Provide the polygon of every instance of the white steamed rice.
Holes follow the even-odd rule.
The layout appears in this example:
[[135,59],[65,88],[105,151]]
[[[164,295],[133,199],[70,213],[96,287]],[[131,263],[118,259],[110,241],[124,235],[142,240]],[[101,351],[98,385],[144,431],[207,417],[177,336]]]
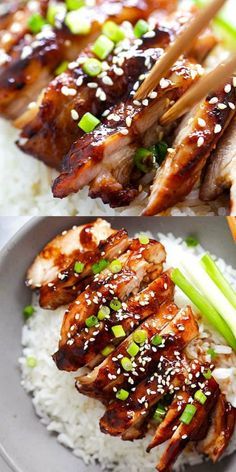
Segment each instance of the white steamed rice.
[[[48,431],[57,433],[58,441],[72,450],[75,455],[81,458],[86,464],[98,461],[103,469],[111,469],[115,472],[134,472],[153,471],[163,448],[162,446],[153,450],[149,455],[145,451],[150,437],[130,443],[101,433],[98,422],[105,408],[97,401],[86,397],[78,393],[74,386],[74,379],[75,375],[57,370],[51,356],[57,348],[61,323],[65,309],[61,308],[55,311],[45,311],[38,306],[35,296],[33,302],[36,307],[36,312],[23,327],[22,339],[23,353],[20,362],[22,373],[22,384],[25,390],[31,394],[33,403],[37,414],[46,426]],[[236,356],[219,354],[215,375],[228,399],[236,408]],[[190,250],[180,238],[176,239],[170,234],[166,236],[158,234],[158,238],[163,242],[167,250],[167,267],[177,265],[183,249],[199,255],[204,249],[200,246]],[[223,351],[225,342],[210,326],[200,320],[199,322],[202,350],[206,352],[209,347],[213,347],[219,352]],[[204,461],[191,444],[176,463],[175,470],[181,469],[184,464],[192,465]],[[232,286],[236,288],[236,271],[219,258],[217,262]],[[176,293],[176,303],[181,307],[189,303],[184,295],[177,288]],[[26,360],[30,355],[38,360],[35,368],[28,368]],[[236,433],[226,453],[230,455],[236,448]],[[195,356],[195,345],[194,341],[188,349],[189,354]]]

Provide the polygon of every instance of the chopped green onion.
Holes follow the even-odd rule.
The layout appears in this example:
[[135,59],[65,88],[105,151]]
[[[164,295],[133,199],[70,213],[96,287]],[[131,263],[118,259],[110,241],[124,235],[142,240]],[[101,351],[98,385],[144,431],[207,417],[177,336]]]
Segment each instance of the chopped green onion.
[[57,17],[61,17],[66,14],[66,9],[64,4],[57,3],[59,4],[54,3],[50,3],[47,12],[47,20],[53,27],[55,24],[55,20],[56,22]]
[[74,265],[74,272],[75,272],[79,274],[83,272],[84,268],[85,265],[82,263],[78,261],[76,261]]
[[139,238],[139,242],[144,245],[147,245],[150,241],[150,239],[145,235],[140,235]]
[[163,343],[163,339],[160,335],[156,334],[152,339],[151,341],[152,345],[157,346]]
[[69,62],[67,61],[63,61],[57,68],[55,71],[55,74],[56,76],[61,74],[67,70]]
[[163,141],[159,141],[154,147],[154,151],[155,159],[157,164],[161,165],[161,164],[164,160],[166,156],[168,148],[168,144],[167,143]]
[[84,6],[85,4],[84,0],[66,0],[66,5],[68,10],[76,10]]
[[35,368],[37,364],[37,362],[36,358],[32,357],[27,357],[26,362],[28,367],[33,368]]
[[131,357],[135,357],[138,353],[140,349],[138,345],[134,342],[132,342],[127,349],[127,352]]
[[37,12],[32,14],[28,21],[28,27],[30,31],[34,34],[41,32],[41,31],[44,25],[45,27],[46,22],[44,18],[38,13]]
[[187,404],[180,418],[180,421],[185,424],[189,425],[191,422],[197,410],[196,406],[195,406],[192,404]]
[[111,328],[113,333],[116,338],[124,337],[126,334],[124,330],[122,325],[116,325]]
[[148,173],[153,168],[154,156],[153,152],[149,149],[143,148],[142,147],[137,149],[134,155],[134,164],[137,168],[138,169],[144,173]]
[[89,112],[88,112],[86,113],[85,113],[79,122],[78,125],[85,133],[89,133],[92,131],[99,125],[100,121],[99,119]]
[[231,330],[234,336],[235,346],[236,344],[236,309],[230,304],[228,300],[223,294],[217,286],[211,279],[205,271],[197,258],[192,256],[188,256],[188,261],[183,260],[182,264],[184,268],[193,282],[215,309],[224,320],[225,322]]
[[95,275],[99,273],[106,268],[109,264],[109,262],[105,259],[101,259],[99,262],[92,265],[92,270]]
[[24,307],[23,311],[23,315],[25,319],[26,320],[30,318],[34,313],[35,312],[35,308],[31,305],[28,305]]
[[94,58],[90,58],[86,60],[82,67],[84,72],[88,75],[92,77],[99,75],[102,70],[102,65],[100,61],[98,59]]
[[214,261],[209,254],[205,254],[201,259],[201,262],[204,268],[208,274],[214,282],[226,297],[231,304],[236,308],[236,293],[232,288]]
[[121,360],[121,364],[124,370],[126,371],[130,371],[134,368],[133,367],[131,360],[127,357],[123,357]]
[[101,306],[98,312],[97,316],[98,320],[102,321],[103,320],[110,317],[110,308],[106,306]]
[[138,38],[142,37],[143,35],[149,31],[149,27],[148,23],[144,20],[141,19],[135,24],[134,29],[134,35]]
[[124,389],[120,389],[116,394],[116,398],[120,400],[124,401],[129,397],[129,393],[128,391]]
[[111,345],[107,345],[101,352],[101,354],[105,357],[109,356],[115,349],[115,346]]
[[153,419],[159,424],[161,423],[166,415],[166,410],[163,405],[159,404],[158,404],[153,415]]
[[199,391],[196,391],[194,395],[194,399],[200,403],[202,405],[204,405],[207,399],[207,398],[203,391],[201,390],[197,390]]
[[112,273],[115,273],[113,274],[120,272],[122,268],[122,262],[121,264],[120,260],[117,259],[112,261],[109,267]]
[[135,331],[132,335],[133,340],[138,344],[142,344],[146,341],[147,337],[147,333],[146,331],[142,329],[139,329]]
[[85,17],[81,18],[81,13],[80,8],[79,10],[75,10],[68,12],[65,19],[65,23],[68,28],[72,34],[79,35],[86,35],[90,33],[91,28],[91,24],[90,20],[85,18]]
[[217,356],[217,354],[214,349],[210,348],[207,350],[207,354],[210,355],[211,359],[214,360]]
[[185,238],[185,242],[188,247],[196,247],[199,243],[199,242],[196,238],[192,236],[189,236]]
[[99,323],[98,320],[99,319],[95,316],[93,315],[89,317],[85,320],[85,323],[88,328],[93,327]]
[[108,21],[104,23],[102,30],[103,34],[106,36],[115,43],[117,43],[125,38],[125,35],[123,31],[117,24],[112,21]]
[[199,310],[214,327],[218,331],[219,331],[233,349],[236,350],[236,341],[230,329],[226,323],[215,309],[201,293],[190,283],[188,281],[179,269],[174,269],[171,274],[171,277],[173,281],[188,297],[195,305]]
[[207,371],[203,373],[203,376],[206,377],[204,378],[208,380],[212,377],[212,373],[210,369],[207,370]]
[[117,311],[121,309],[122,305],[122,303],[117,299],[115,298],[111,300],[110,304],[110,308],[115,311]]
[[99,59],[104,60],[110,53],[113,50],[114,46],[114,42],[104,35],[100,35],[95,42],[92,47],[92,51]]

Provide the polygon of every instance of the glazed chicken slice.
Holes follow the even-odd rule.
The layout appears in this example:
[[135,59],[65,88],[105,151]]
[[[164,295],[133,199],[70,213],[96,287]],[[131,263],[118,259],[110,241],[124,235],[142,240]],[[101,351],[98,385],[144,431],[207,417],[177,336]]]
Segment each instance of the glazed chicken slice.
[[60,19],[59,24],[56,20],[56,27],[45,26],[40,33],[33,35],[28,31],[20,41],[13,46],[0,68],[0,113],[10,119],[15,119],[24,112],[28,104],[36,99],[40,92],[48,83],[52,77],[58,65],[64,61],[73,61],[84,47],[98,35],[102,25],[107,18],[113,19],[118,23],[125,20],[135,21],[142,16],[149,15],[155,7],[151,0],[149,4],[144,1],[141,5],[139,0],[132,2],[131,6],[126,1],[115,2],[112,0],[104,2],[97,0],[96,4],[91,7],[83,7],[81,10],[81,21],[88,21],[91,25],[90,32],[86,35],[73,35],[64,23],[65,15]]
[[71,229],[62,232],[47,244],[38,255],[27,272],[26,285],[33,289],[38,288],[55,280],[61,272],[67,268],[72,262],[76,260],[77,255],[87,251],[91,251],[96,249],[100,241],[107,239],[114,231],[108,222],[101,219],[94,220],[94,222],[77,227],[76,225]]
[[207,435],[204,440],[200,443],[198,447],[199,451],[209,456],[214,463],[219,460],[229,443],[231,438],[234,431],[236,420],[236,411],[231,404],[227,402],[224,395],[220,394],[215,407],[212,417],[212,423],[209,430]]
[[204,385],[201,390],[206,397],[204,405],[192,398],[190,403],[197,409],[190,423],[188,424],[180,421],[171,438],[166,449],[163,454],[157,466],[157,470],[160,472],[168,472],[181,453],[190,441],[194,441],[206,419],[214,406],[219,396],[219,386],[212,376],[210,380],[205,380]]
[[157,172],[152,188],[148,204],[143,215],[154,215],[167,209],[179,202],[190,192],[199,179],[203,169],[211,153],[215,148],[220,138],[223,134],[233,116],[234,112],[233,108],[236,103],[236,96],[235,89],[232,85],[232,81],[228,81],[224,86],[209,96],[186,117],[174,142],[173,147],[169,152],[164,162]]
[[[134,386],[141,381],[148,375],[155,371],[156,365],[161,356],[170,354],[173,350],[173,346],[178,346],[178,349],[182,350],[185,344],[185,329],[182,329],[184,322],[190,321],[189,325],[191,332],[197,332],[196,324],[192,316],[191,309],[187,308],[176,313],[169,312],[167,304],[166,310],[162,310],[152,317],[149,317],[138,329],[144,330],[146,334],[146,340],[136,357],[131,360],[127,358],[128,349],[134,338],[136,330],[119,345],[114,353],[110,354],[107,359],[89,374],[78,377],[76,386],[81,393],[98,398],[102,398],[103,401],[114,397],[116,391],[120,388],[125,388],[131,384]],[[158,348],[153,350],[152,340],[157,334],[162,336],[163,342]],[[124,367],[122,358],[129,364],[129,368]]]
[[[224,190],[230,189],[230,210],[232,215],[236,215],[236,141],[236,115],[226,131],[223,135],[216,149],[212,153],[200,191],[200,196],[201,200],[206,201],[213,200],[219,196]],[[234,103],[230,103],[232,108],[235,106]]]
[[114,326],[122,327],[126,336],[130,334],[134,328],[138,326],[145,318],[157,312],[159,305],[165,301],[173,299],[173,284],[168,274],[164,273],[135,296],[131,297],[125,302],[123,302],[121,308],[117,311],[110,309],[109,315],[96,324],[95,327],[88,329],[81,328],[76,334],[76,341],[72,345],[67,343],[59,347],[59,351],[53,356],[56,363],[64,362],[64,358],[71,359],[75,358],[77,363],[81,365],[87,365],[91,368],[103,361],[107,351],[115,350],[115,346],[123,339],[123,336],[116,338],[112,330]]
[[[73,68],[52,81],[45,91],[39,111],[36,106],[17,120],[17,126],[23,129],[18,144],[23,151],[32,155],[43,161],[48,165],[60,169],[62,160],[69,150],[74,141],[82,136],[83,132],[78,126],[78,117],[82,117],[88,111],[92,112],[97,118],[101,119],[102,113],[120,101],[127,98],[139,76],[145,72],[145,64],[146,56],[143,51],[148,51],[153,54],[153,60],[159,56],[183,27],[183,14],[179,11],[163,20],[163,14],[158,11],[153,37],[143,37],[142,40],[135,38],[131,39],[127,38],[117,46],[104,63],[105,70],[96,77],[90,77],[84,73],[81,62],[94,55],[90,47],[83,51],[76,61],[72,64]],[[215,43],[215,39],[210,29],[198,39],[191,53],[200,62]],[[65,87],[76,91],[75,97],[64,93]],[[192,10],[184,13],[184,17],[192,15]],[[32,113],[36,115],[32,121]],[[154,47],[158,51],[151,51]]]
[[[33,121],[24,123],[25,117],[19,119],[17,123],[20,127],[24,126],[18,145],[23,151],[36,157],[50,166],[60,169],[63,157],[67,154],[73,142],[84,134],[78,126],[78,120],[88,111],[92,112],[100,120],[103,112],[120,101],[127,98],[133,86],[145,69],[146,56],[143,51],[154,47],[163,48],[168,45],[173,34],[173,29],[169,31],[166,27],[156,26],[155,37],[143,39],[142,50],[137,39],[127,40],[123,43],[124,50],[120,45],[120,52],[109,56],[104,63],[105,70],[97,77],[91,77],[84,73],[82,64],[87,58],[94,57],[90,47],[83,51],[75,63],[75,68],[64,73],[50,83],[46,90],[38,113]],[[65,93],[65,89],[74,90],[75,96]],[[162,49],[157,49],[156,57],[161,54]],[[122,65],[123,73],[121,77],[119,64]],[[73,114],[77,119],[72,119]]]
[[81,330],[83,329],[88,332],[90,327],[87,326],[87,320],[96,317],[101,306],[105,304],[112,307],[117,300],[119,309],[125,307],[121,305],[132,293],[136,293],[140,288],[144,281],[147,283],[162,272],[162,265],[165,259],[165,252],[162,245],[152,240],[146,245],[142,245],[138,240],[133,240],[130,245],[129,250],[119,258],[122,267],[119,273],[113,274],[108,267],[95,277],[86,290],[80,294],[74,302],[70,305],[68,310],[65,314],[61,331],[61,339],[59,345],[59,350],[54,356],[54,360],[60,370],[76,370],[85,364],[85,355],[88,348],[89,342],[94,342],[99,331],[103,327],[103,323],[100,324],[96,318],[93,326],[98,329],[92,330],[91,335],[86,341],[86,343],[81,343]]
[[[173,67],[167,80],[161,83],[154,95],[141,103],[134,101],[130,98],[112,109],[110,114],[102,124],[91,133],[84,136],[72,146],[70,153],[66,156],[63,173],[56,179],[53,185],[53,193],[55,197],[62,198],[82,188],[86,185],[90,185],[90,193],[91,198],[101,197],[104,203],[108,203],[113,207],[127,205],[137,194],[137,185],[131,185],[131,175],[134,169],[134,155],[137,148],[150,146],[158,141],[158,123],[161,116],[168,107],[172,100],[176,100],[199,78],[199,65],[184,58]],[[151,56],[147,63],[153,62]]]
[[[56,309],[61,305],[69,303],[77,297],[78,293],[84,290],[89,281],[88,278],[93,275],[93,270],[96,270],[96,265],[100,260],[104,260],[106,262],[110,262],[119,256],[128,248],[129,244],[128,236],[126,230],[119,230],[111,235],[104,241],[98,242],[98,245],[90,250],[82,251],[77,251],[75,259],[64,269],[57,274],[57,277],[48,284],[43,285],[40,289],[40,293],[39,302],[41,307],[48,309]],[[76,263],[80,265],[76,273]]]

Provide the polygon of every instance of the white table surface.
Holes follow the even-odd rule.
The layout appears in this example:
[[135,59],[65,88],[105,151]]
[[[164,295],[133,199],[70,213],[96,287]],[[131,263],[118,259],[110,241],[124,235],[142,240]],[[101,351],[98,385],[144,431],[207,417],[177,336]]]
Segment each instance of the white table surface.
[[0,217],[0,251],[2,248],[15,233],[32,217],[27,217],[21,216],[23,217]]

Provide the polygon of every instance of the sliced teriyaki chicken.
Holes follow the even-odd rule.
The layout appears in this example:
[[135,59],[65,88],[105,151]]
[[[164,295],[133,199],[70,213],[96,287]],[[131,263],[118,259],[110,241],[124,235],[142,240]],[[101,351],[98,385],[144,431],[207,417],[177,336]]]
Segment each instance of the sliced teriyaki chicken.
[[49,283],[57,278],[59,273],[66,269],[76,258],[82,252],[95,250],[100,242],[101,241],[107,239],[114,231],[108,222],[102,219],[98,219],[93,222],[78,227],[74,226],[73,228],[63,232],[48,243],[38,255],[27,272],[26,283],[31,289],[38,288]]
[[198,446],[199,451],[209,456],[214,463],[219,460],[229,443],[231,438],[234,431],[236,420],[236,410],[231,404],[227,402],[224,395],[220,394],[213,413],[212,418],[212,423],[206,437]]
[[[210,380],[204,380],[204,387],[202,383],[201,391],[206,399],[204,404],[203,404],[196,400],[193,396],[189,394],[188,404],[190,404],[195,408],[195,412],[190,422],[187,424],[179,419],[176,423],[174,431],[166,449],[163,454],[157,466],[157,470],[160,472],[168,472],[177,459],[179,455],[184,449],[190,441],[194,441],[203,425],[211,412],[219,396],[220,391],[219,386],[212,376]],[[196,390],[196,385],[192,391]],[[198,378],[202,381],[201,377]]]
[[107,18],[112,18],[118,23],[125,20],[135,21],[143,16],[149,15],[156,6],[152,2],[136,0],[130,5],[127,1],[114,2],[114,0],[106,1],[99,0],[91,7],[84,7],[80,9],[81,21],[85,21],[91,25],[89,33],[84,35],[72,34],[64,22],[65,18],[66,10],[57,17],[56,16],[55,27],[47,25],[37,34],[31,34],[30,30],[14,45],[6,56],[0,67],[0,113],[5,116],[11,119],[15,119],[24,112],[28,104],[36,99],[41,90],[46,86],[52,77],[58,65],[64,61],[73,61],[84,47],[98,35],[102,25]]
[[[145,50],[153,54],[153,59],[157,58],[175,37],[183,26],[182,20],[192,16],[192,11],[182,13],[178,11],[164,19],[162,12],[158,11],[155,18],[154,36],[144,36],[142,40],[135,38],[131,39],[127,38],[118,45],[103,63],[104,70],[98,76],[90,77],[84,72],[82,64],[89,57],[95,57],[90,47],[84,50],[73,64],[73,68],[52,81],[47,88],[43,96],[39,111],[35,107],[17,120],[17,126],[23,129],[18,144],[23,151],[32,155],[43,161],[48,165],[60,169],[62,160],[75,140],[82,136],[83,132],[78,126],[78,120],[87,112],[92,112],[97,118],[101,119],[102,113],[117,103],[126,99],[139,78],[145,71],[146,55],[142,53]],[[200,62],[215,43],[215,38],[210,30],[204,33],[197,41],[190,55]],[[75,95],[63,94],[65,87],[75,91]],[[152,53],[152,48],[160,48]],[[32,113],[37,114],[32,121]],[[150,19],[150,28],[154,20]],[[121,65],[123,72],[121,76]]]
[[[55,181],[53,185],[53,196],[61,198],[67,196],[71,193],[76,192],[86,185],[90,186],[89,194],[92,198],[101,197],[104,203],[108,203],[113,207],[127,205],[138,194],[137,183],[131,186],[131,175],[134,169],[134,153],[141,146],[146,147],[156,143],[158,139],[158,123],[161,116],[169,107],[171,102],[177,100],[199,77],[199,65],[187,59],[181,59],[171,70],[168,79],[162,81],[156,91],[141,103],[130,98],[111,109],[110,113],[101,125],[92,132],[84,136],[73,145],[65,160],[62,173]],[[151,55],[146,63],[153,64]]]
[[[151,48],[163,48],[168,45],[174,32],[164,27],[158,26],[155,31],[155,36],[151,38],[143,38],[142,50],[137,39],[131,41],[127,40],[119,48],[121,52],[110,54],[103,64],[106,69],[97,77],[91,77],[84,73],[82,64],[87,58],[94,57],[91,47],[82,52],[74,64],[74,68],[54,79],[49,85],[46,90],[38,113],[34,120],[25,125],[18,143],[19,147],[25,152],[34,156],[43,161],[48,165],[60,169],[62,160],[75,140],[81,137],[84,133],[78,126],[78,120],[87,112],[91,112],[100,120],[103,112],[120,101],[127,98],[133,86],[145,69],[146,55],[142,52]],[[65,88],[75,91],[74,96],[64,92]],[[156,57],[161,54],[162,49],[157,49]],[[25,118],[17,120],[21,125]],[[120,75],[120,64],[124,72]],[[73,119],[73,115],[78,119]]]
[[[195,320],[189,307],[176,313],[171,306],[170,314],[167,303],[165,309],[158,311],[154,316],[150,317],[118,346],[115,352],[110,354],[103,362],[90,373],[78,377],[76,385],[80,392],[96,398],[102,398],[103,401],[114,397],[118,389],[130,387],[131,383],[133,387],[141,381],[148,375],[154,372],[157,364],[161,356],[169,356],[175,347],[179,350],[183,349],[185,345],[185,328],[182,329],[185,323],[187,327],[186,332],[197,333],[197,328]],[[144,331],[146,339],[135,357],[131,359],[127,357],[129,347],[137,333],[140,329]],[[157,348],[153,350],[152,340],[156,335],[160,335],[163,341]]]
[[[62,368],[65,364],[65,359],[72,362],[75,357],[76,364],[87,365],[91,368],[103,361],[106,356],[107,352],[112,352],[124,336],[128,336],[133,329],[139,325],[139,323],[149,316],[158,311],[160,304],[167,300],[173,299],[173,284],[168,274],[164,273],[136,296],[131,297],[126,301],[121,303],[121,307],[117,312],[108,306],[109,309],[107,314],[107,305],[100,305],[98,312],[98,322],[95,318],[95,326],[88,329],[82,327],[75,332],[75,326],[71,333],[76,336],[76,342],[63,344],[59,345],[59,350],[53,357],[58,366]],[[117,338],[114,336],[113,327],[118,325],[123,329],[122,334],[124,335]],[[105,314],[100,321],[99,318],[104,311]],[[86,345],[86,349],[82,348]]]
[[[75,258],[70,264],[70,265],[58,273],[57,277],[48,284],[43,285],[40,289],[40,293],[39,302],[41,307],[48,309],[55,309],[61,305],[69,303],[77,297],[78,293],[84,290],[89,281],[89,277],[93,275],[93,270],[96,270],[96,265],[101,260],[105,261],[105,263],[110,262],[115,259],[127,249],[129,245],[129,241],[127,233],[125,230],[120,230],[115,232],[104,241],[97,241],[98,245],[93,248],[81,251],[77,251]],[[76,272],[77,265],[78,267]]]
[[[200,191],[200,196],[201,200],[206,201],[213,200],[219,196],[224,190],[230,189],[230,208],[231,214],[236,216],[236,115],[226,131],[222,137],[216,149],[212,153]],[[234,103],[231,103],[231,108],[235,107]]]
[[168,153],[166,158],[162,166],[157,171],[152,188],[148,204],[143,215],[154,215],[167,209],[179,202],[189,193],[200,178],[203,169],[211,153],[215,148],[220,138],[223,134],[233,116],[236,102],[236,92],[231,80],[222,87],[207,97],[204,101],[188,114],[180,128],[172,148]]
[[[121,267],[119,273],[112,273],[109,267],[94,277],[94,278],[85,290],[76,299],[69,307],[65,314],[61,330],[61,335],[58,352],[54,356],[54,360],[60,370],[76,370],[80,367],[91,361],[94,356],[93,352],[89,353],[89,344],[96,341],[96,337],[103,328],[104,321],[99,322],[99,311],[101,307],[108,306],[110,310],[117,311],[117,316],[122,318],[120,310],[126,309],[126,301],[129,296],[137,292],[141,287],[143,283],[147,283],[155,278],[162,272],[162,268],[166,255],[163,246],[158,242],[151,240],[146,245],[142,245],[139,240],[132,240],[128,250],[118,258]],[[101,336],[98,343],[102,351],[104,341]],[[121,331],[121,336],[116,336],[122,338],[125,332]],[[117,322],[117,317],[113,315],[114,322]],[[112,337],[115,338],[115,332]],[[86,356],[88,350],[88,358]],[[91,332],[88,331],[92,328]]]

